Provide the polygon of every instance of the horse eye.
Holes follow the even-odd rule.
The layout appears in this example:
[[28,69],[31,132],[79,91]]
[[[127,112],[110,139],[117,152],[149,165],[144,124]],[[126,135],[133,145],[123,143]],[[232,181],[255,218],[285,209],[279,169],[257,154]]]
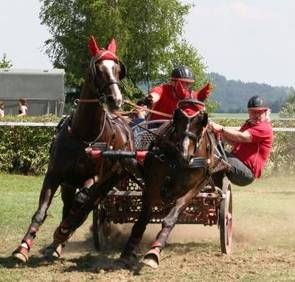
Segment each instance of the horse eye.
[[103,69],[102,65],[97,65],[97,71],[101,73],[103,73]]

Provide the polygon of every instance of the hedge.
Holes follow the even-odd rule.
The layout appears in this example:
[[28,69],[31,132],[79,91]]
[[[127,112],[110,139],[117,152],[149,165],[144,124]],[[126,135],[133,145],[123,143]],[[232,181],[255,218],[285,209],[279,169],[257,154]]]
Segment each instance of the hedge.
[[[37,175],[44,174],[47,168],[49,148],[54,135],[55,127],[40,127],[18,126],[0,126],[0,134],[1,138],[0,143],[0,171],[12,173],[30,174]],[[0,121],[35,122],[58,122],[59,118],[55,116],[32,117],[23,117],[19,118],[13,117],[6,117]]]
[[[54,135],[55,127],[33,127],[17,126],[13,127],[9,126],[0,126],[0,171],[5,172],[37,175],[44,174],[47,168],[49,148]],[[263,175],[269,175],[278,172],[286,172],[290,174],[295,174],[295,132],[276,132],[272,153],[266,169]],[[58,122],[59,118],[55,116],[44,116],[40,117],[25,117],[21,118],[11,117],[6,117],[0,121],[48,122]],[[239,126],[245,121],[239,120],[225,119],[223,120],[218,120],[219,123],[228,126]],[[295,121],[273,121],[273,127],[295,127]]]

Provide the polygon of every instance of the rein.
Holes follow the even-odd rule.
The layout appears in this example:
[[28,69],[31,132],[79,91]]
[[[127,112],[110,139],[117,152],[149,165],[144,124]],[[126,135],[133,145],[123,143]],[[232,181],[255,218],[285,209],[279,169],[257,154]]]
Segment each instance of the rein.
[[[144,107],[137,105],[129,100],[124,100],[123,102],[131,106],[136,109],[143,110],[147,112],[154,113],[170,119],[172,119],[173,116],[171,114],[167,114],[163,112],[158,111],[150,109],[148,109]],[[75,99],[74,102],[75,106],[76,105],[79,103],[101,103],[101,99]],[[130,111],[128,112],[121,112],[121,114],[131,113],[130,112]]]
[[129,105],[137,109],[143,110],[150,113],[154,113],[160,115],[164,117],[169,117],[167,118],[172,119],[173,116],[171,114],[167,114],[162,112],[150,109],[148,109],[144,107],[137,105],[129,100],[124,100],[124,103]]
[[[107,114],[104,110],[104,115],[103,124],[101,129],[97,137],[92,141],[87,143],[89,144],[89,145],[93,144],[98,141],[101,137],[105,129],[105,127],[107,116]],[[87,142],[84,141],[86,144]]]

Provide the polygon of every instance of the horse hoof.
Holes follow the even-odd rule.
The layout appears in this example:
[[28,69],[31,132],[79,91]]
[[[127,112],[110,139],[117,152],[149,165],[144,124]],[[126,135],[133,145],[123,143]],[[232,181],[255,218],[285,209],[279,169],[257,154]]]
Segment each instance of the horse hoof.
[[64,246],[63,244],[59,244],[56,246],[53,244],[52,244],[46,248],[43,253],[44,257],[50,260],[56,260],[61,258],[62,256]]
[[137,263],[138,261],[137,255],[134,253],[130,253],[132,254],[126,255],[121,254],[120,258],[118,260],[118,264],[119,264],[127,268],[129,268]]
[[155,269],[159,267],[159,261],[160,255],[159,250],[155,249],[151,249],[144,257],[142,263],[145,264],[145,265]]
[[17,248],[12,254],[13,258],[17,259],[17,261],[23,263],[27,263],[27,262],[29,258],[29,253],[28,249],[25,248],[21,246]]

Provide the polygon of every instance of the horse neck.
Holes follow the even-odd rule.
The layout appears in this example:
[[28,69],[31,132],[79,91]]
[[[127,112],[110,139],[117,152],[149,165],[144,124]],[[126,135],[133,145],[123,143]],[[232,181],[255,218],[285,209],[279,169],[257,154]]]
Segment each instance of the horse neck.
[[[103,125],[105,121],[105,117],[106,113],[103,107],[103,105],[96,101],[97,97],[96,91],[95,87],[91,85],[87,80],[83,87],[82,93],[80,97],[80,101],[77,109],[73,117],[71,129],[73,134],[78,137],[86,141],[91,141],[95,139],[100,133],[103,129]],[[94,102],[88,102],[92,100]]]
[[156,132],[157,137],[156,140],[157,145],[165,146],[168,145],[174,147],[175,147],[175,145],[174,138],[175,138],[174,134],[173,123],[170,121],[167,125],[159,128],[158,129]]

